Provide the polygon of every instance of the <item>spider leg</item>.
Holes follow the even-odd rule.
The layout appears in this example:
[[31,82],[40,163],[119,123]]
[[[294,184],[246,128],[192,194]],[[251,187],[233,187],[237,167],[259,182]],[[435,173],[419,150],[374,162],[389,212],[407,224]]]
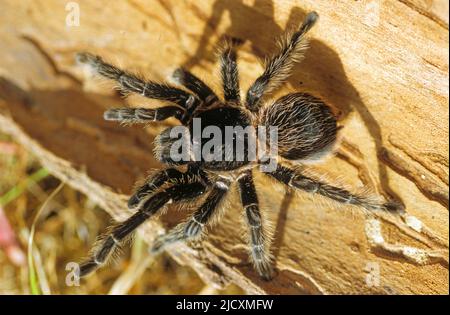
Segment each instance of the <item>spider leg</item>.
[[227,42],[224,47],[220,56],[221,70],[222,84],[223,82],[224,97],[227,102],[240,103],[240,93],[238,72],[237,61],[237,56],[236,52],[233,48],[232,44]]
[[[135,75],[121,69],[102,60],[102,58],[88,53],[78,53],[77,58],[78,62],[87,64],[100,75],[106,78],[116,81],[122,91],[136,93],[148,98],[174,103],[186,110],[186,112],[192,112],[200,103],[197,97],[181,89],[165,84],[161,84],[151,81],[144,80]],[[184,119],[187,120],[188,116]]]
[[267,248],[268,239],[265,232],[259,208],[259,204],[256,190],[253,181],[253,177],[251,171],[246,171],[238,180],[241,201],[245,211],[245,215],[248,228],[250,253],[252,261],[256,269],[260,276],[267,280],[271,279],[273,275],[273,270],[271,264],[271,256]]
[[125,123],[146,123],[150,121],[162,121],[170,117],[174,117],[180,120],[182,119],[184,112],[183,110],[176,106],[168,106],[154,109],[142,108],[116,108],[107,110],[104,114],[104,119],[110,121],[117,121]]
[[172,76],[178,83],[184,86],[191,91],[196,94],[203,103],[204,106],[209,106],[213,104],[218,101],[218,97],[205,83],[193,74],[187,70],[183,68],[179,68],[174,71]]
[[97,269],[106,262],[114,250],[144,222],[153,215],[171,200],[176,202],[182,200],[195,198],[204,193],[206,187],[202,183],[196,182],[191,183],[175,185],[155,194],[147,200],[139,210],[128,219],[114,227],[111,232],[102,240],[99,247],[92,252],[91,257],[80,265],[80,278],[92,272]]
[[192,178],[195,178],[202,182],[206,186],[211,185],[207,176],[202,170],[198,168],[196,164],[189,164],[188,169],[186,173],[181,172],[175,168],[168,168],[164,170],[160,171],[152,176],[146,180],[144,184],[138,187],[134,193],[128,201],[128,208],[133,209],[138,207],[140,203],[153,193],[159,188],[170,180],[174,182],[187,182],[192,181]]
[[319,15],[315,12],[311,12],[307,16],[297,32],[293,33],[288,40],[281,40],[280,51],[266,62],[265,70],[261,76],[257,78],[255,82],[250,87],[247,93],[246,100],[246,106],[252,111],[257,112],[260,106],[260,101],[264,94],[269,93],[277,88],[288,78],[292,71],[294,65],[302,60],[304,56],[304,53],[308,46],[305,37],[306,33],[310,30],[317,20]]
[[196,164],[193,163],[188,165],[188,168],[186,173],[181,172],[175,168],[168,168],[160,171],[155,174],[147,179],[144,184],[138,187],[128,201],[128,207],[131,209],[137,208],[145,199],[151,195],[158,189],[163,185],[169,181],[175,182],[191,182],[193,178],[201,182],[206,186],[209,186],[210,184],[209,180],[206,174],[202,170],[198,168]]
[[169,168],[158,172],[149,178],[148,178],[144,184],[137,188],[133,195],[132,195],[128,201],[128,207],[131,209],[138,207],[140,203],[152,194],[164,184],[170,180],[177,181],[181,180],[186,175],[174,168]]
[[299,172],[280,165],[277,168],[274,172],[266,174],[291,187],[312,193],[316,193],[334,200],[338,202],[362,207],[368,210],[400,211],[403,211],[403,207],[399,204],[392,201],[384,202],[379,202],[365,196],[352,193],[345,189],[333,186],[326,183],[303,175]]
[[215,182],[211,191],[204,202],[196,212],[191,217],[188,221],[180,224],[168,232],[168,233],[157,238],[151,250],[152,253],[157,253],[164,249],[168,245],[176,242],[189,240],[200,237],[205,226],[210,222],[213,217],[213,215],[226,194],[229,188],[230,183],[223,180],[220,180]]

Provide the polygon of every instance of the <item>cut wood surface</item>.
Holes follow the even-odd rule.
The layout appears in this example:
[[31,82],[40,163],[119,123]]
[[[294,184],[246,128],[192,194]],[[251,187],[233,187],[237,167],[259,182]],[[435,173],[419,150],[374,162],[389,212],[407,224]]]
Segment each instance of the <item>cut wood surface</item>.
[[[356,190],[367,186],[381,195],[394,197],[406,206],[406,214],[402,216],[380,215],[370,216],[356,208],[344,207],[316,196],[291,193],[261,174],[256,174],[256,184],[267,221],[271,221],[272,247],[277,274],[271,282],[261,280],[248,262],[242,210],[234,189],[220,223],[210,229],[209,236],[202,244],[172,246],[167,252],[179,262],[193,267],[206,282],[219,287],[233,281],[251,294],[342,294],[346,293],[381,294],[448,294],[448,243],[449,231],[448,208],[449,113],[448,102],[448,1],[312,1],[262,0],[168,1],[164,0],[92,1],[64,1],[50,0],[21,1],[3,0],[0,5],[0,130],[12,135],[34,153],[53,174],[90,197],[119,221],[128,218],[126,200],[136,181],[143,178],[149,170],[164,167],[152,157],[152,140],[172,120],[157,125],[124,127],[102,120],[102,113],[106,108],[123,105],[156,107],[161,103],[136,96],[124,100],[113,89],[113,85],[94,79],[74,63],[74,53],[87,50],[125,68],[136,71],[154,80],[165,80],[176,67],[183,65],[212,85],[220,95],[215,48],[224,35],[244,40],[239,51],[239,68],[243,91],[262,72],[259,60],[276,49],[275,40],[285,28],[298,26],[307,12],[314,10],[320,14],[319,24],[310,32],[310,49],[280,94],[296,90],[310,92],[325,99],[339,116],[341,142],[334,156],[312,168],[336,184],[343,183]],[[171,207],[161,218],[149,220],[141,230],[148,242],[187,215]],[[80,25],[73,27],[71,17],[75,3],[80,7]]]

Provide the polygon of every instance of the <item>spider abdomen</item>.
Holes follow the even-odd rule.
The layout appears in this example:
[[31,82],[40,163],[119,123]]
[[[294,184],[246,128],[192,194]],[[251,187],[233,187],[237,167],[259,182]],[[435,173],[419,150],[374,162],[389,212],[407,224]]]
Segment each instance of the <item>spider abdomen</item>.
[[313,160],[319,158],[325,153],[327,153],[336,141],[337,129],[336,119],[328,106],[321,100],[307,93],[293,93],[282,97],[273,104],[264,110],[262,119],[268,131],[271,126],[278,128],[278,152],[280,156],[290,160]]

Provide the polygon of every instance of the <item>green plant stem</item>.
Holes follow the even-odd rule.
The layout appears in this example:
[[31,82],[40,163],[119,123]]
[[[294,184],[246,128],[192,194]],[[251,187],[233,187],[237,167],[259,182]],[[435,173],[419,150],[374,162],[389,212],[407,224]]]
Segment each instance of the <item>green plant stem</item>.
[[2,196],[0,198],[0,205],[4,207],[9,203],[18,198],[27,188],[36,183],[46,178],[49,174],[48,170],[44,168],[41,168],[35,172],[25,179],[21,181]]

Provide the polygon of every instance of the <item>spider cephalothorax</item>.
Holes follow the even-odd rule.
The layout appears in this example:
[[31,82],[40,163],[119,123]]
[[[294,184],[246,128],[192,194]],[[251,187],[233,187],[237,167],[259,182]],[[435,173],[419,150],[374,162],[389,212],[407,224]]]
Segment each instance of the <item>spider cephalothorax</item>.
[[[155,153],[158,159],[169,166],[148,178],[129,199],[128,206],[136,212],[127,220],[113,227],[111,233],[105,235],[91,254],[90,258],[80,266],[80,275],[84,276],[106,262],[116,248],[139,226],[169,203],[180,203],[200,201],[197,208],[189,219],[157,239],[152,248],[152,252],[158,252],[166,245],[174,242],[191,240],[200,237],[215,216],[231,185],[237,182],[248,228],[250,257],[258,273],[267,280],[273,276],[268,241],[259,207],[257,192],[253,182],[252,172],[264,162],[257,157],[250,155],[253,134],[233,132],[229,141],[226,140],[227,127],[253,127],[257,130],[276,126],[278,155],[283,159],[299,162],[316,159],[329,152],[336,141],[337,127],[336,120],[328,106],[321,100],[307,93],[294,93],[284,96],[269,104],[263,101],[263,97],[280,86],[290,74],[295,63],[301,61],[307,46],[305,35],[318,19],[318,15],[314,12],[307,15],[305,20],[298,30],[281,41],[280,51],[267,61],[264,72],[248,89],[245,100],[241,100],[235,51],[232,45],[226,45],[222,50],[220,58],[224,97],[220,99],[206,84],[185,69],[177,69],[173,75],[180,87],[147,81],[105,62],[99,57],[86,53],[78,54],[78,61],[88,65],[102,76],[116,81],[122,91],[164,101],[171,104],[157,109],[137,108],[125,108],[111,109],[105,112],[104,119],[129,123],[145,123],[174,117],[180,121],[189,136],[185,142],[197,144],[202,154],[196,159],[190,148],[185,159],[175,159],[173,149],[176,142],[181,139],[172,135],[173,127],[162,132],[155,141]],[[301,172],[277,163],[273,169],[264,173],[270,177],[293,188],[322,195],[339,202],[362,207],[369,210],[396,210],[400,207],[393,202],[379,202],[366,196],[352,193],[306,176]],[[201,121],[200,133],[206,132],[208,128],[214,128],[221,136],[222,143],[211,152],[204,139],[194,139],[196,121]],[[235,145],[242,140],[243,145],[239,151]],[[274,145],[267,141],[268,146]]]

